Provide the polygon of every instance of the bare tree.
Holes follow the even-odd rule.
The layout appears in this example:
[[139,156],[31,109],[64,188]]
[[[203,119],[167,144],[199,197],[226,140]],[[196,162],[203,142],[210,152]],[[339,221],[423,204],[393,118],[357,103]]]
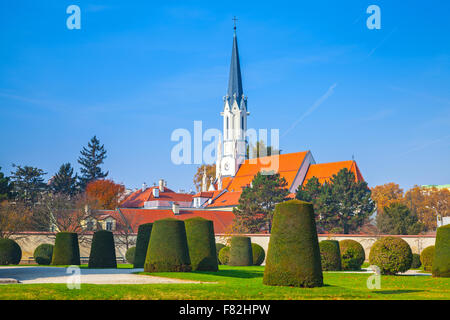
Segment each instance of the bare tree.
[[3,201],[0,205],[0,238],[9,238],[13,236],[18,237],[18,233],[25,231],[29,228],[29,220],[31,216],[31,212],[29,208],[22,202],[17,202]]

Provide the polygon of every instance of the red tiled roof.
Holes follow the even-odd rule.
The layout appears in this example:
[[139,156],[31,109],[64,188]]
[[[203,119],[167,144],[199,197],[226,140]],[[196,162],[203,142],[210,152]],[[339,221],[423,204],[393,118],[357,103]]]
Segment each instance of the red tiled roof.
[[242,191],[236,191],[234,192],[228,191],[219,196],[218,198],[214,200],[211,204],[207,205],[208,208],[221,207],[237,206],[239,202],[240,194],[241,196]]
[[[228,231],[235,217],[233,213],[229,211],[209,210],[180,210],[178,215],[174,215],[171,210],[149,209],[122,209],[120,211],[127,221],[133,230],[133,232],[137,232],[138,226],[145,223],[151,223],[157,220],[168,218],[173,218],[181,220],[184,220],[195,217],[202,217],[208,220],[213,220],[214,228],[215,233],[224,233]],[[118,219],[123,220],[119,212],[117,210],[114,215]]]
[[214,191],[207,191],[205,192],[199,192],[192,197],[198,198],[196,197],[209,198],[213,197],[214,193]]
[[131,194],[121,203],[120,208],[140,208],[144,206],[144,202],[149,201],[158,200],[167,201],[171,201],[188,202],[192,201],[193,195],[191,194],[177,193],[170,189],[166,187],[164,188],[164,192],[159,192],[159,197],[155,198],[153,195],[153,189],[159,186],[150,187],[143,191],[140,189],[136,191]]
[[338,173],[341,169],[346,168],[354,173],[357,181],[364,181],[361,173],[355,161],[349,160],[351,161],[345,161],[328,163],[316,164],[312,164],[309,168],[303,183],[304,186],[310,178],[315,177],[319,179],[319,183],[323,184],[325,182],[330,180],[333,175]]

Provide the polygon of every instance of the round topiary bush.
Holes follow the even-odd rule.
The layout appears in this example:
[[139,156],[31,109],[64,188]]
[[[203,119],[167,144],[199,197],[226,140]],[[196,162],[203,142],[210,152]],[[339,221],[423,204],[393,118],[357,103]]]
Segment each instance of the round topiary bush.
[[93,236],[88,266],[90,268],[117,268],[117,263],[116,258],[114,238],[112,231],[100,230],[95,232]]
[[187,241],[184,221],[171,218],[154,221],[145,262],[144,269],[147,272],[188,272],[192,270]]
[[340,253],[339,242],[335,240],[324,240],[319,243],[321,259],[322,270],[327,271],[341,271],[341,257]]
[[234,266],[249,266],[253,265],[253,256],[252,251],[251,240],[249,237],[241,236],[231,236],[231,245],[229,259],[229,265]]
[[10,239],[6,239],[2,238],[4,239],[0,239],[0,265],[19,264],[22,256],[22,251],[20,247],[14,240]]
[[436,235],[435,252],[433,261],[432,266],[432,275],[435,277],[450,277],[450,225],[446,225],[438,228]]
[[215,241],[213,221],[205,219],[201,217],[196,217],[194,218],[186,219],[185,222],[186,235],[188,244],[189,254],[193,271],[218,271],[218,266]]
[[219,253],[221,249],[225,247],[225,245],[221,243],[216,243],[216,254],[217,256],[218,264],[223,264],[220,261],[219,257]]
[[354,240],[349,239],[347,240],[343,240],[339,242],[340,251],[341,257],[341,264],[342,270],[360,270],[362,265],[365,260],[365,253],[364,249],[360,243]]
[[258,266],[262,264],[265,258],[265,252],[263,248],[259,245],[255,243],[251,243],[252,248],[253,260],[253,265],[257,265]]
[[80,265],[80,254],[77,233],[69,232],[58,232],[56,236],[52,259],[52,265]]
[[50,265],[52,260],[53,250],[54,246],[50,244],[40,244],[35,250],[33,256],[35,261],[40,265]]
[[422,250],[422,251],[420,255],[421,264],[422,264],[425,271],[432,271],[432,265],[434,256],[435,246],[429,246]]
[[131,247],[126,251],[125,257],[127,262],[131,264],[134,264],[136,248],[135,246]]
[[141,224],[138,229],[138,231],[136,243],[136,250],[134,258],[134,268],[143,268],[147,254],[148,246],[151,234],[153,223],[147,223],[145,224]]
[[421,266],[420,255],[415,253],[413,253],[413,257],[411,267],[411,269],[419,269]]
[[219,260],[222,265],[228,265],[229,261],[230,249],[230,247],[226,246],[219,251]]
[[370,264],[378,266],[380,268],[381,274],[388,275],[394,275],[400,272],[404,272],[410,269],[412,262],[412,252],[408,243],[404,239],[393,237],[384,237],[374,243],[370,250],[369,259]]
[[274,211],[272,227],[265,267],[263,283],[267,285],[293,286],[300,287],[315,287],[323,285],[323,277],[321,265],[320,252],[316,228],[313,204],[297,200],[290,200],[277,204]]

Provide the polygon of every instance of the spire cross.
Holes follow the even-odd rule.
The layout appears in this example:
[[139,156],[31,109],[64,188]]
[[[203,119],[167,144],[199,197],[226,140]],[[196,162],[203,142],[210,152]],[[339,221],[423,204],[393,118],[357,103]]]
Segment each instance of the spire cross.
[[236,30],[236,23],[238,20],[235,15],[232,20],[234,21],[234,30]]

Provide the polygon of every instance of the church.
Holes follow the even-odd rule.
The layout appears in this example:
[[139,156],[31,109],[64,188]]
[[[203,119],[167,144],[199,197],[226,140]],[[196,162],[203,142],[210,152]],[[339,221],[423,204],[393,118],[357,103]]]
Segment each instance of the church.
[[[183,220],[197,216],[212,220],[214,224],[215,232],[219,234],[227,232],[230,228],[234,218],[233,208],[237,206],[243,188],[250,187],[254,176],[259,172],[266,171],[278,172],[287,182],[291,199],[295,197],[295,193],[298,187],[307,183],[312,177],[316,177],[322,183],[328,180],[342,169],[346,168],[354,173],[357,181],[363,181],[363,177],[355,161],[351,160],[327,163],[317,163],[313,156],[312,152],[308,150],[284,154],[278,154],[252,159],[247,159],[247,119],[250,114],[247,105],[247,98],[244,94],[236,31],[236,26],[234,30],[227,94],[223,99],[223,106],[220,115],[223,121],[223,141],[219,138],[216,155],[216,177],[207,177],[204,172],[202,182],[201,191],[195,194],[175,192],[167,187],[167,182],[161,179],[157,186],[148,187],[144,184],[142,188],[133,192],[124,200],[119,208],[110,215],[115,219],[126,219],[129,226],[136,231],[139,224],[151,222],[164,218],[171,217]],[[207,183],[208,179],[211,183],[207,190]]]

